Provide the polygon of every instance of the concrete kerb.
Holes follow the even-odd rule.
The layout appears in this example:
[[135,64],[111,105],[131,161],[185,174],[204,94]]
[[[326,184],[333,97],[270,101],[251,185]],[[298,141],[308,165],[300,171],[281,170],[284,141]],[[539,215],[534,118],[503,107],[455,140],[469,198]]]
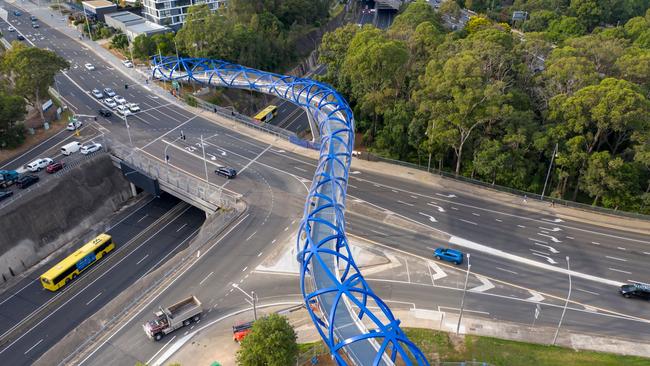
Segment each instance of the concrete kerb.
[[[157,291],[197,260],[196,251],[209,243],[218,236],[247,211],[246,205],[241,203],[238,207],[212,216],[204,225],[197,235],[185,249],[166,261],[161,266],[142,277],[90,317],[85,320],[72,331],[40,357],[34,364],[43,366],[55,364],[64,365],[77,362],[93,349],[92,345],[106,337],[117,326],[134,314],[142,304],[151,298],[158,295]],[[204,226],[213,226],[208,229]]]

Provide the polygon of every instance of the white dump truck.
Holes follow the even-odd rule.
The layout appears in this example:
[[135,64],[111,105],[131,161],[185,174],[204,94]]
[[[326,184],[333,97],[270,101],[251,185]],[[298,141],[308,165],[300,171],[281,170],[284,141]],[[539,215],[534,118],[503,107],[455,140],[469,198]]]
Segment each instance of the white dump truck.
[[164,336],[181,327],[187,326],[193,322],[198,322],[203,311],[201,302],[193,295],[166,308],[160,307],[158,311],[154,312],[156,319],[149,321],[143,325],[143,329],[148,337],[157,341],[161,340]]

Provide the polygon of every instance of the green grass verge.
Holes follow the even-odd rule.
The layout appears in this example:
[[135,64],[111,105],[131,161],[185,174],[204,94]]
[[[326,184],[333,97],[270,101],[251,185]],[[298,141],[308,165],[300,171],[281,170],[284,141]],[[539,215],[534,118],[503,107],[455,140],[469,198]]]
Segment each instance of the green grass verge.
[[524,365],[547,366],[650,366],[650,359],[639,357],[587,351],[576,351],[567,348],[542,345],[476,336],[466,336],[464,342],[452,343],[448,333],[418,328],[406,328],[405,332],[412,341],[420,347],[430,361],[438,360],[443,361],[483,361],[495,366],[517,366]]

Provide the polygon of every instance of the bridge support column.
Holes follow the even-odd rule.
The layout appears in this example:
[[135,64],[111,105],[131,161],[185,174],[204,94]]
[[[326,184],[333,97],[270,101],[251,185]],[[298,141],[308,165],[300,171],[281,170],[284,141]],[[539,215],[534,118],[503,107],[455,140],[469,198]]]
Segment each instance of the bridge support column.
[[130,185],[132,197],[136,197],[137,195],[137,191],[136,187],[133,183],[129,183]]
[[312,135],[312,142],[316,142],[320,141],[320,133],[316,119],[312,114],[312,113],[309,108],[305,109],[307,115],[310,128]]

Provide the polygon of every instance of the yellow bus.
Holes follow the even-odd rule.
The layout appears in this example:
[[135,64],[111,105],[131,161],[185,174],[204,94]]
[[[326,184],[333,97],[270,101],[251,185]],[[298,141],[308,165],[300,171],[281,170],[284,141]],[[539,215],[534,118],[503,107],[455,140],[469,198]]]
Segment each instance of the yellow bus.
[[52,291],[56,291],[72,280],[79,276],[81,272],[100,259],[116,247],[110,235],[106,234],[101,234],[80,248],[44,273],[40,278],[41,283],[45,289]]
[[255,116],[254,119],[259,121],[263,123],[267,123],[277,115],[277,106],[273,105],[269,105]]

